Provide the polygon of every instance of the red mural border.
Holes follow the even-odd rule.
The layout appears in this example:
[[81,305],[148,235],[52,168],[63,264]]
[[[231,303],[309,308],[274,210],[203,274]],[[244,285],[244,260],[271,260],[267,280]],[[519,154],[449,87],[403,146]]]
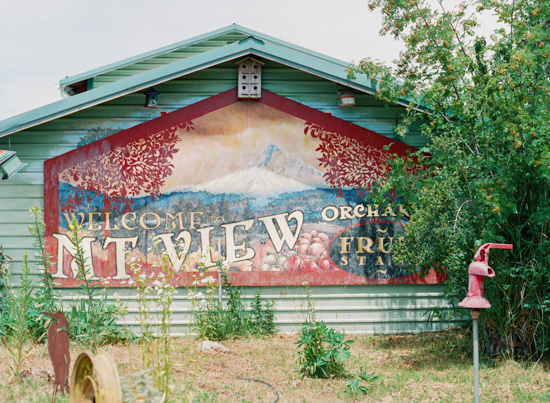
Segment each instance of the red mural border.
[[[133,141],[144,138],[170,127],[174,127],[183,122],[192,120],[240,101],[237,96],[237,87],[196,103],[135,126],[48,160],[44,161],[44,195],[46,234],[46,242],[48,250],[54,257],[56,249],[55,241],[52,235],[59,229],[59,174],[68,167],[79,161],[90,159]],[[342,270],[323,272],[232,272],[232,278],[235,285],[263,286],[290,286],[303,285],[304,281],[311,285],[355,285],[378,284],[438,284],[446,281],[446,276],[432,271],[427,277],[421,277],[415,274],[394,278],[365,278]],[[404,156],[408,150],[416,152],[415,148],[367,129],[289,99],[264,89],[261,99],[242,102],[257,102],[317,125],[328,131],[357,140],[364,144],[380,149],[392,144],[391,152]],[[183,274],[178,282],[180,286],[189,281],[189,274]],[[69,285],[65,279],[63,283]]]

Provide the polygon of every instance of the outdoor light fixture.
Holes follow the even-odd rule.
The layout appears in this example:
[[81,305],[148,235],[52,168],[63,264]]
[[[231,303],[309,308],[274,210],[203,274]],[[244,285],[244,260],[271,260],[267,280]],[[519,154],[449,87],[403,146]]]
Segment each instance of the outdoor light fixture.
[[3,180],[8,179],[14,175],[20,170],[26,166],[26,163],[22,163],[16,155],[16,151],[0,150],[0,178]]
[[158,106],[158,96],[160,93],[153,88],[150,88],[149,90],[144,93],[146,97],[145,105],[143,106],[150,108],[157,108]]
[[347,88],[345,89],[340,89],[337,91],[338,107],[338,108],[342,108],[351,107],[355,106],[355,95],[352,89]]

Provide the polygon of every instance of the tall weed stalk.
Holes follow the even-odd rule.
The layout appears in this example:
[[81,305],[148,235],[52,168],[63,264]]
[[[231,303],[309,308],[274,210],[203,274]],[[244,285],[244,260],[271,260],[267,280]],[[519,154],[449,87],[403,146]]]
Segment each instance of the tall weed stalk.
[[42,218],[42,211],[36,206],[30,210],[31,216],[34,220],[34,225],[29,225],[29,230],[34,239],[35,258],[38,262],[40,274],[40,286],[36,288],[34,295],[32,297],[33,301],[32,306],[29,312],[29,320],[28,325],[30,334],[36,339],[40,340],[46,336],[48,318],[43,316],[40,312],[48,312],[53,313],[60,309],[60,305],[61,297],[59,292],[53,287],[57,286],[51,273],[54,264],[51,254],[46,251],[44,239],[45,228],[45,224]]
[[11,319],[12,321],[10,325],[12,332],[8,340],[8,350],[12,358],[12,364],[9,366],[10,372],[14,379],[18,379],[22,371],[25,358],[25,345],[29,337],[27,326],[28,317],[28,313],[31,301],[31,297],[33,290],[33,285],[30,276],[30,271],[28,263],[28,256],[25,252],[23,259],[23,267],[20,279],[20,286],[16,293],[11,293],[11,304],[13,315]]
[[[151,251],[155,253],[156,260],[152,267],[155,271],[147,274],[141,260],[134,258],[128,258],[129,268],[135,278],[128,281],[128,285],[136,284],[141,335],[142,359],[143,368],[150,370],[156,387],[168,397],[174,388],[171,382],[173,364],[172,359],[171,329],[172,317],[171,307],[177,290],[174,284],[176,274],[173,269],[168,253],[161,251],[159,243],[155,242]],[[159,312],[153,318],[152,311]]]
[[71,233],[71,239],[76,248],[73,258],[77,268],[76,276],[79,292],[77,296],[73,296],[67,318],[71,327],[71,336],[82,343],[90,343],[91,350],[95,354],[99,346],[104,343],[119,341],[125,337],[124,332],[116,326],[117,312],[117,307],[107,301],[108,280],[94,278],[94,274],[85,254],[82,239],[80,232],[81,227],[74,218],[69,226]]
[[153,267],[157,269],[157,275],[152,285],[155,296],[155,301],[160,312],[160,317],[158,321],[157,332],[158,340],[156,346],[156,379],[157,383],[161,391],[168,396],[174,388],[171,384],[172,358],[171,332],[172,312],[171,308],[174,297],[177,292],[174,282],[176,274],[173,269],[168,252],[161,252],[159,243],[155,243],[156,255],[157,259]]
[[1,244],[0,247],[0,339],[4,338],[8,334],[11,312],[11,289],[10,274],[8,269],[10,258],[4,253]]
[[45,228],[45,224],[42,218],[42,211],[36,206],[30,210],[31,216],[34,220],[34,225],[29,225],[29,230],[34,239],[35,256],[38,262],[42,276],[41,277],[41,287],[36,298],[40,305],[37,309],[44,311],[53,313],[59,309],[60,293],[54,288],[56,284],[51,273],[54,264],[53,259],[50,253],[46,251],[44,238]]

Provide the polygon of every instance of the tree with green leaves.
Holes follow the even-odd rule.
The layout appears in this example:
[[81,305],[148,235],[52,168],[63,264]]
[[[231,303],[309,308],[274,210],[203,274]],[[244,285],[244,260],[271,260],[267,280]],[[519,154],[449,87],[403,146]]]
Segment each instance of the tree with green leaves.
[[[412,127],[417,128],[430,140],[418,153],[403,158],[395,157],[391,162],[392,169],[386,181],[371,188],[370,196],[381,204],[388,193],[402,197],[411,215],[404,242],[396,245],[396,255],[425,275],[431,268],[448,273],[446,296],[456,302],[464,298],[467,288],[468,266],[476,249],[486,242],[513,243],[513,251],[491,251],[490,265],[496,270],[496,278],[486,281],[485,292],[493,308],[484,311],[481,323],[485,325],[486,345],[511,353],[525,353],[531,356],[548,355],[550,346],[550,244],[548,229],[550,221],[550,2],[539,0],[473,0],[451,8],[442,0],[371,0],[370,9],[381,11],[383,22],[382,35],[391,35],[406,46],[393,68],[368,59],[350,68],[350,75],[365,73],[377,88],[377,96],[387,102],[403,105],[406,109],[396,129],[397,136],[406,136]],[[499,27],[488,37],[482,36],[477,18],[482,13],[495,20]]]

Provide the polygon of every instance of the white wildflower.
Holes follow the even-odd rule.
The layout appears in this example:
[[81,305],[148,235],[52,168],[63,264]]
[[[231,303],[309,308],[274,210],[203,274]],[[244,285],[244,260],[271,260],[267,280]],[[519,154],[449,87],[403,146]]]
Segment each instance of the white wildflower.
[[201,284],[205,284],[210,285],[214,284],[216,281],[216,279],[211,276],[208,276],[200,281]]

